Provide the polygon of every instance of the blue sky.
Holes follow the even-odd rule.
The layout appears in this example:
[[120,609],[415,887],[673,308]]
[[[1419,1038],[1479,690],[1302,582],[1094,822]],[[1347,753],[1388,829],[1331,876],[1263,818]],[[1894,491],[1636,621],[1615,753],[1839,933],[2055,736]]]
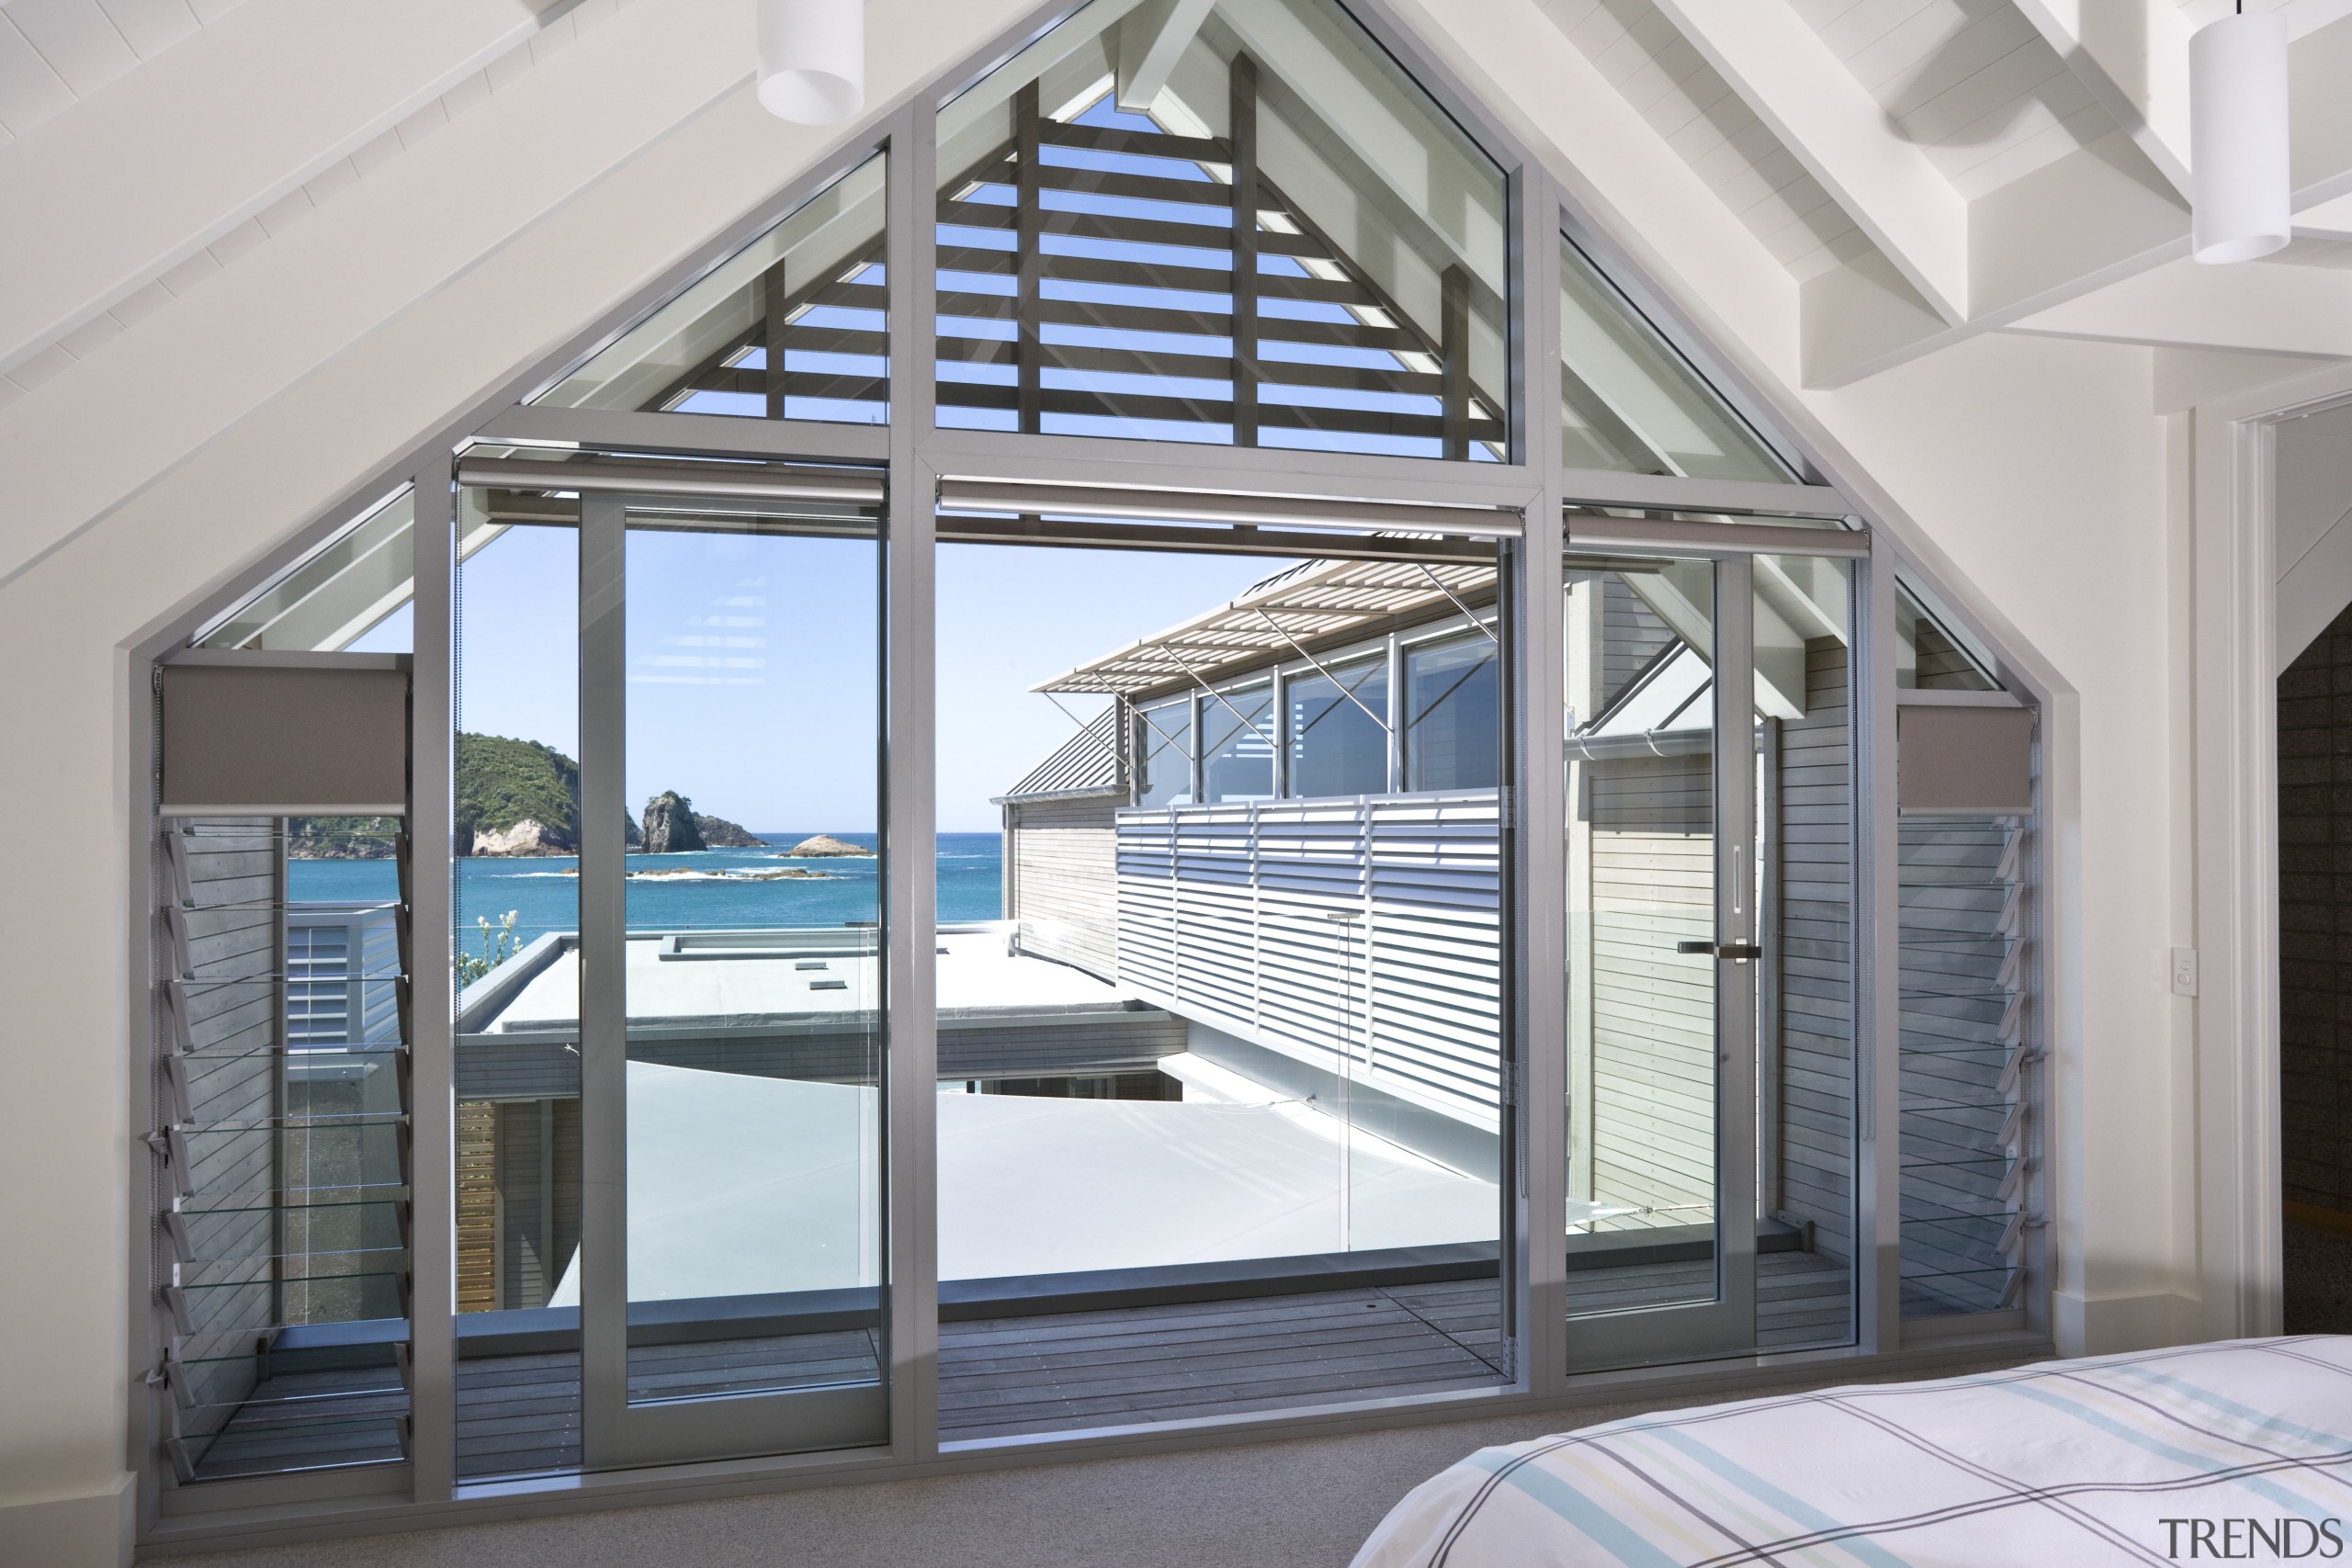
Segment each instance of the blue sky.
[[[865,831],[875,826],[876,569],[875,546],[845,539],[632,531],[629,554],[629,796],[633,804],[667,788],[691,796],[697,809],[764,831]],[[944,831],[995,830],[1001,813],[989,802],[1071,735],[1073,724],[1030,685],[1230,599],[1285,563],[1263,558],[950,544],[939,549],[937,580],[939,827]],[[469,730],[535,739],[577,757],[577,550],[571,530],[517,526],[478,553],[464,568],[460,603],[461,724]],[[388,620],[356,648],[408,647],[406,615]],[[1099,711],[1100,700],[1062,699],[1081,718]]]

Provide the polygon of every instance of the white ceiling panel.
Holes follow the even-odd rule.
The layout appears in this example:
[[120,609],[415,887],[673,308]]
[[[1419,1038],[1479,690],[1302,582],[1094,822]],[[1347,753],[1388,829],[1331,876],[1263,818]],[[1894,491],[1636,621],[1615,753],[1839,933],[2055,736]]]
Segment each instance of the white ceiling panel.
[[74,93],[32,44],[10,21],[6,11],[0,11],[0,125],[17,136],[76,101]]
[[6,0],[0,4],[0,126],[17,136],[129,73],[140,61],[150,58],[226,14],[238,0]]
[[130,70],[138,62],[127,40],[96,0],[12,0],[6,11],[8,19],[42,56],[76,97],[86,96]]
[[200,24],[186,0],[99,0],[99,4],[137,57],[146,59],[198,30]]

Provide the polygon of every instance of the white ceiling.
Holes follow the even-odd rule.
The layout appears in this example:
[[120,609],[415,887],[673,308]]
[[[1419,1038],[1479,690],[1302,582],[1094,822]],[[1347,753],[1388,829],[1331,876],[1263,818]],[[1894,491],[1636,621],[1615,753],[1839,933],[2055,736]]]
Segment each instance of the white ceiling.
[[1935,165],[1964,197],[1973,197],[2040,169],[2116,127],[2086,88],[2010,0],[1789,0],[1874,98],[1902,138],[1928,150]]
[[7,0],[0,6],[0,143],[15,139],[230,11],[240,0]]
[[[1461,13],[1456,0],[1421,0],[1436,27],[1586,64],[1624,119],[1622,133],[1561,147],[1570,160],[1598,164],[1623,155],[1609,141],[1645,141],[1643,155],[1688,171],[1705,205],[1753,246],[1799,285],[1806,381],[1836,386],[1976,331],[2054,330],[2047,312],[2088,293],[2117,288],[2179,256],[2187,228],[2183,106],[2188,29],[2233,0],[2100,0],[2102,16],[2138,16],[2147,37],[2134,48],[2064,31],[2076,6],[2048,0],[1523,0]],[[22,401],[332,201],[337,202],[543,59],[603,26],[625,0],[402,0],[390,11],[408,53],[379,62],[335,57],[347,26],[303,0],[0,0],[0,207],[13,203],[18,233],[73,233],[91,265],[20,265],[0,236],[0,410]],[[276,168],[270,141],[238,137],[180,107],[164,118],[198,160],[206,136],[251,165],[133,237],[85,222],[91,190],[124,185],[120,148],[153,139],[168,80],[191,75],[210,101],[248,103],[293,69],[353,80],[377,66],[367,110],[313,107]],[[2352,93],[2339,102],[2294,106],[2304,197],[2300,241],[2262,275],[2312,279],[2295,310],[2342,281],[2346,323],[2352,315]],[[2213,307],[2199,323],[2111,326],[2116,311],[2075,313],[2064,332],[2193,345],[2293,343],[2303,321],[2282,296],[2259,331],[2247,327],[2245,271],[2148,288],[2146,297]],[[2352,0],[2285,0],[2301,55],[2352,81]],[[138,67],[233,13],[238,21],[157,72]],[[307,20],[309,40],[265,62],[256,52]],[[2309,353],[2331,353],[2351,328],[2312,338]],[[42,194],[51,207],[34,212],[16,191]]]
[[[2299,83],[2342,80],[2348,90],[2333,96],[2300,91],[2293,105],[2299,241],[2259,270],[2199,267],[2143,285],[2135,281],[2185,255],[2188,224],[2188,51],[2193,30],[2232,0],[1540,0],[1541,13],[1724,209],[1801,285],[1799,333],[1808,385],[1838,386],[1977,331],[2018,330],[2176,346],[2326,355],[2352,349],[2352,0],[2285,0]],[[2098,309],[2073,309],[2081,298],[2123,288],[2129,295]]]

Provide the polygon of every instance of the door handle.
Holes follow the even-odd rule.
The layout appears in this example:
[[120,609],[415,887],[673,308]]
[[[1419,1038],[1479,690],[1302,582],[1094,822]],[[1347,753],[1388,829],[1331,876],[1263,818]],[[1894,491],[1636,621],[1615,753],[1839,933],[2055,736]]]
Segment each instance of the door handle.
[[1703,941],[1681,941],[1677,943],[1676,951],[1681,954],[1706,954],[1736,962],[1759,961],[1764,955],[1761,946],[1750,943],[1718,943]]

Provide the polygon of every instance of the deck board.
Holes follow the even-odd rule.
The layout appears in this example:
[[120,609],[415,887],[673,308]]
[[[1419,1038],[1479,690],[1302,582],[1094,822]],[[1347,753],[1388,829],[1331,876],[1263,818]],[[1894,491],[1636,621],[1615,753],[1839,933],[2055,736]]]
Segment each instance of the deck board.
[[[941,1437],[946,1440],[1175,1422],[1342,1401],[1487,1388],[1502,1382],[1498,1282],[1490,1279],[943,1324],[939,1332]],[[576,1470],[581,1463],[580,1356],[563,1353],[461,1359],[457,1370],[459,1473],[468,1479]],[[631,1385],[680,1393],[878,1376],[880,1344],[865,1332],[833,1333],[638,1348],[631,1353]],[[1823,1255],[1787,1251],[1758,1258],[1758,1341],[1764,1349],[1839,1342],[1851,1335],[1850,1278],[1846,1264]],[[1704,1261],[1580,1270],[1570,1280],[1578,1310],[1622,1310],[1702,1294],[1713,1274]],[[254,1401],[239,1413],[199,1465],[200,1474],[255,1464],[287,1439],[284,1405]],[[386,1458],[387,1427],[343,1437],[354,1459]],[[384,1419],[384,1395],[362,1396],[356,1380],[342,1412]],[[333,1379],[370,1374],[304,1372],[300,1393],[333,1395]]]

